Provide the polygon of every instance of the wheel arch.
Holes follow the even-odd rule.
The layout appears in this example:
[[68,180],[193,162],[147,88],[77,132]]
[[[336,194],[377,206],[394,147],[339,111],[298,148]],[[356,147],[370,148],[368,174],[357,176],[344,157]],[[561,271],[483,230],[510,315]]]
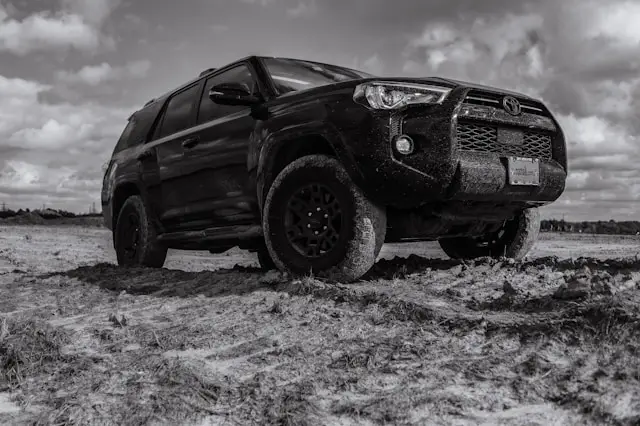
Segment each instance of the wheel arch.
[[130,182],[124,182],[119,184],[114,191],[112,201],[112,216],[111,221],[112,229],[115,229],[117,221],[118,216],[122,207],[127,199],[132,196],[137,195],[141,195],[141,191],[137,184]]
[[280,172],[290,163],[306,155],[320,154],[335,158],[341,162],[354,182],[360,186],[363,182],[362,175],[351,154],[346,147],[337,131],[333,131],[326,125],[318,125],[291,128],[284,132],[274,133],[263,143],[259,158],[257,173],[257,181],[258,201],[261,212],[262,211],[265,198],[272,184]]

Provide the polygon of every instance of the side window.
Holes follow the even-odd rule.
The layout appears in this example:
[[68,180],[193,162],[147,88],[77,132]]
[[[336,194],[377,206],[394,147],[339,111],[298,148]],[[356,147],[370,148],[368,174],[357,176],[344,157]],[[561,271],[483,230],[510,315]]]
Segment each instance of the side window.
[[160,109],[161,105],[159,102],[148,106],[132,114],[117,143],[114,152],[118,152],[146,142],[153,122]]
[[178,132],[187,128],[191,123],[191,114],[194,101],[197,98],[199,85],[195,85],[173,96],[168,102],[162,119],[159,123],[160,128],[155,137],[160,138]]
[[136,125],[136,120],[134,115],[129,120],[127,124],[122,132],[120,137],[114,149],[114,154],[128,148],[130,137],[133,130]]
[[211,88],[216,85],[223,83],[235,82],[247,84],[252,93],[257,94],[259,91],[258,86],[249,68],[245,65],[240,65],[209,78],[205,83],[204,89],[200,103],[197,122],[199,124],[207,122],[246,109],[246,106],[233,106],[217,104],[210,100],[208,95]]

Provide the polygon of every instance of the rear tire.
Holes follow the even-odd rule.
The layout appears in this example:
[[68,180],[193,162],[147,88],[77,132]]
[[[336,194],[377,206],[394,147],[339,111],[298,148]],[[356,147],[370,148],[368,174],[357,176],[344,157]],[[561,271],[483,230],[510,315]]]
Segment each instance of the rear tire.
[[383,245],[386,233],[386,210],[371,202],[353,182],[339,160],[323,155],[309,155],[296,160],[282,170],[271,186],[264,203],[263,226],[268,252],[277,268],[297,276],[310,274],[332,280],[348,282],[358,279],[372,267]]
[[155,227],[148,217],[143,200],[140,196],[136,195],[127,199],[120,210],[114,230],[114,247],[116,252],[118,264],[122,266],[140,266],[160,268],[164,265],[168,249],[157,241]]
[[469,237],[460,237],[443,239],[439,240],[440,246],[447,255],[454,259],[472,259],[482,257],[504,257],[522,260],[532,248],[538,239],[540,228],[540,216],[537,208],[528,208],[506,222],[500,230],[487,236],[481,240]]

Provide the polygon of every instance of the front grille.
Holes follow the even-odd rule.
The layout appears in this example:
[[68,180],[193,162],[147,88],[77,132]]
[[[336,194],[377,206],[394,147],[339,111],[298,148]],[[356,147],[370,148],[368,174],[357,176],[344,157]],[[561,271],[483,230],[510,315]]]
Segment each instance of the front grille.
[[[502,99],[508,95],[495,92],[484,91],[473,89],[468,92],[464,100],[464,103],[494,107],[502,110]],[[545,107],[541,103],[521,97],[515,96],[516,99],[520,102],[521,106],[522,112],[546,117],[550,117]]]
[[548,135],[525,131],[523,133],[523,139],[521,144],[505,143],[498,142],[498,127],[493,126],[465,123],[459,123],[457,127],[457,138],[460,150],[464,151],[497,153],[495,154],[502,155],[516,156],[549,160],[552,158],[552,150],[551,137]]

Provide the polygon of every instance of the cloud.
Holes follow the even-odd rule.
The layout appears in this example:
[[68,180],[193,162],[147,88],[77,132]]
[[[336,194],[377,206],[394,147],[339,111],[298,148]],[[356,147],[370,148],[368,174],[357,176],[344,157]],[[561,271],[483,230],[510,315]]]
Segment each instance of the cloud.
[[[531,80],[539,78],[544,68],[542,48],[544,49],[540,35],[543,25],[542,17],[534,14],[516,15],[509,13],[503,16],[494,16],[487,18],[478,18],[470,24],[457,27],[455,23],[445,22],[438,22],[425,28],[422,33],[410,40],[407,46],[406,55],[409,59],[405,62],[404,71],[413,74],[418,74],[427,70],[457,78],[485,82],[502,81],[503,87],[505,78],[510,85],[518,85],[521,80]],[[423,61],[416,61],[415,56],[422,57]]]
[[590,38],[603,37],[621,47],[637,48],[640,43],[640,26],[637,25],[640,20],[640,2],[627,0],[607,5],[606,10],[601,2],[600,4],[593,1],[589,4],[592,18],[587,24],[584,29],[586,36]]
[[219,24],[215,24],[211,25],[211,29],[212,29],[214,33],[222,33],[228,31],[229,27],[227,25]]
[[99,28],[120,4],[122,0],[62,0],[63,10],[69,11],[71,13],[83,17],[86,22]]
[[384,62],[378,53],[376,53],[362,61],[356,57],[353,61],[352,68],[373,74],[374,75],[382,76],[384,72],[385,66]]
[[573,158],[584,156],[593,156],[619,154],[629,155],[640,154],[639,149],[635,141],[635,136],[630,134],[627,129],[620,125],[615,125],[602,118],[597,116],[583,117],[579,118],[574,115],[559,116],[558,119],[566,135],[570,153]]
[[89,27],[81,18],[75,15],[61,14],[56,16],[45,13],[33,14],[21,22],[7,18],[0,9],[0,51],[8,51],[22,56],[36,50],[47,50],[51,48],[71,47],[81,50],[96,50],[100,44],[98,32],[93,28]]
[[261,6],[264,7],[268,6],[274,3],[276,1],[274,0],[240,0],[240,2],[250,4],[256,4]]
[[102,46],[113,46],[114,40],[102,34],[100,30],[103,23],[119,2],[106,0],[63,0],[63,9],[56,12],[42,11],[31,14],[20,20],[13,17],[16,13],[15,9],[3,7],[0,3],[0,51],[7,51],[20,56],[24,56],[35,51],[72,48],[87,52],[93,52]]
[[129,77],[134,78],[140,78],[146,76],[151,66],[149,60],[142,60],[132,62],[122,67],[113,67],[109,64],[105,62],[98,65],[86,66],[75,72],[65,71],[61,71],[57,73],[57,77],[61,82],[70,84],[81,83],[92,86],[96,86],[103,83]]
[[286,11],[287,15],[291,17],[297,18],[304,17],[309,17],[314,16],[317,12],[317,5],[315,0],[306,0],[302,1],[299,1],[295,7],[289,8]]
[[51,90],[51,86],[18,78],[0,77],[0,152],[11,154],[0,156],[0,195],[11,195],[11,200],[26,199],[30,195],[29,200],[56,201],[63,208],[65,204],[82,205],[98,201],[101,182],[101,166],[108,158],[130,114],[136,108],[118,108],[89,102],[77,104],[64,103],[44,104],[39,101],[41,95]]

